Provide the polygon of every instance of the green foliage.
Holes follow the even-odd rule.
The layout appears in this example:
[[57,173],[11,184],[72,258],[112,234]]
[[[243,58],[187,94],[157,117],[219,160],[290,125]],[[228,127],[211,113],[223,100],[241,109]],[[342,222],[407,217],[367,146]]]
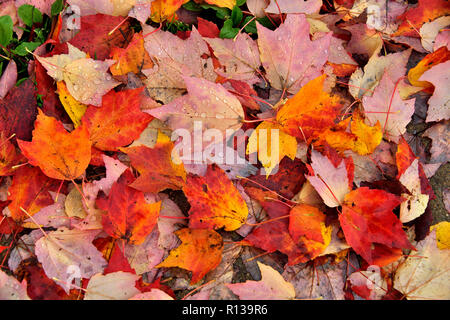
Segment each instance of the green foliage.
[[223,26],[221,30],[220,31],[220,35],[219,33],[220,38],[233,38],[238,34],[239,30],[239,28],[234,28],[233,25],[233,21],[230,19],[229,19],[225,21]]
[[0,18],[0,44],[5,47],[11,42],[13,35],[13,24],[12,20],[10,16],[3,16],[1,17]]
[[62,0],[57,0],[52,4],[51,9],[51,15],[54,16],[58,15],[59,13],[63,11],[64,7],[64,1]]
[[30,27],[35,23],[41,23],[43,22],[43,18],[42,14],[38,9],[33,6],[28,4],[24,4],[18,8],[18,14],[22,21],[29,27]]

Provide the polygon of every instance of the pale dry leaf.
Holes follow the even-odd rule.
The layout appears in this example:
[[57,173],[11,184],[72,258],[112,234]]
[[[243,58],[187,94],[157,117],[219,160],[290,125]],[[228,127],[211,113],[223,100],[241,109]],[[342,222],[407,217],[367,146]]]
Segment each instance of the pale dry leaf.
[[136,282],[140,277],[136,275],[128,272],[117,271],[119,272],[110,273],[106,275],[103,275],[99,273],[92,276],[87,286],[84,300],[127,300],[141,293],[135,286]]
[[295,291],[293,285],[283,279],[282,275],[271,267],[261,263],[257,262],[259,268],[261,272],[261,281],[256,281],[248,280],[243,283],[226,284],[227,287],[242,300],[291,300],[295,298]]
[[80,271],[80,277],[88,279],[97,273],[101,273],[106,266],[107,262],[102,255],[92,243],[99,231],[97,230],[89,230],[85,231],[79,230],[72,230],[62,227],[56,231],[48,232],[46,236],[39,239],[35,245],[35,253],[45,272],[48,278],[55,279],[56,283],[65,289],[68,294],[70,284],[67,280],[71,279],[72,274],[67,271],[74,266]]
[[424,49],[430,52],[434,51],[435,40],[439,32],[444,29],[450,25],[450,16],[444,16],[436,19],[430,22],[424,23],[420,29],[421,42]]
[[28,297],[27,290],[27,284],[25,279],[21,283],[14,277],[6,274],[4,271],[0,270],[0,300],[32,300]]
[[235,80],[244,81],[251,85],[259,81],[258,74],[261,63],[257,44],[247,33],[241,33],[234,39],[205,38],[205,40],[212,48],[216,57],[218,58],[223,68],[217,69],[216,72],[223,77]]
[[333,164],[327,157],[316,151],[312,151],[311,158],[311,167],[314,169],[315,176],[305,176],[322,198],[325,203],[328,207],[335,207],[340,206],[344,199],[345,195],[350,192],[346,166],[343,160],[336,168]]
[[258,45],[262,64],[266,71],[266,77],[274,88],[280,90],[285,90],[291,93],[297,93],[301,87],[311,80],[316,78],[321,75],[322,69],[328,58],[328,54],[332,33],[328,33],[321,38],[314,41],[310,40],[309,33],[310,27],[304,15],[288,15],[283,24],[274,31],[267,29],[257,22],[258,36]]
[[429,109],[428,107],[426,122],[430,122],[437,121],[446,120],[450,119],[450,93],[445,83],[449,84],[450,70],[450,61],[446,61],[437,65],[426,71],[423,74],[419,79],[421,81],[427,81],[433,84],[435,88],[432,96],[428,101]]
[[437,247],[436,234],[436,230],[432,230],[427,237],[416,245],[417,251],[412,251],[404,263],[400,265],[395,274],[394,283],[394,288],[401,292],[408,300],[437,299],[441,299],[446,300],[450,299],[450,270],[449,266],[450,258],[450,249],[440,249]]

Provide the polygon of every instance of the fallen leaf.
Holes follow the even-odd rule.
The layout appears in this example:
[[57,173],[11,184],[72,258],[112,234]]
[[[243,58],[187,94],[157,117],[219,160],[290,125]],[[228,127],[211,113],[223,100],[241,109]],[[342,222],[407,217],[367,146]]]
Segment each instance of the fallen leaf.
[[27,284],[25,280],[21,283],[14,277],[6,274],[5,272],[0,270],[0,300],[31,300],[27,293]]
[[53,179],[66,180],[73,180],[82,175],[89,163],[91,155],[91,144],[89,140],[89,132],[85,126],[81,126],[69,133],[64,128],[62,123],[51,117],[47,117],[40,110],[34,128],[32,142],[18,140],[19,147],[32,165],[39,166],[44,174]]
[[74,124],[75,128],[81,124],[81,119],[85,113],[87,108],[85,104],[79,102],[75,99],[73,97],[69,92],[66,85],[63,81],[58,81],[57,86],[58,90],[57,91],[62,104],[67,113]]
[[276,116],[276,120],[285,132],[301,140],[311,141],[312,139],[317,138],[322,131],[334,124],[334,121],[341,108],[338,97],[328,94],[323,88],[326,77],[327,76],[323,75],[305,84],[296,95],[288,100],[280,109]]
[[243,283],[226,284],[227,287],[242,300],[291,300],[295,298],[295,291],[293,285],[283,279],[282,275],[272,268],[257,261],[261,274],[261,280],[257,281],[248,280]]
[[450,61],[446,61],[437,65],[426,71],[422,75],[419,80],[431,82],[435,87],[434,93],[428,101],[429,109],[428,107],[426,122],[445,120],[450,119],[450,107],[449,105],[450,97],[447,90],[439,84],[448,82],[450,66]]
[[[168,137],[158,133],[158,140],[154,148],[149,148],[145,146],[122,148],[121,151],[125,152],[130,158],[132,166],[141,174],[130,186],[138,190],[145,192],[152,192],[156,193],[168,188],[175,189],[179,189],[184,186],[186,179],[186,172],[183,165],[179,160],[172,158],[173,144]],[[154,161],[147,161],[152,158]]]
[[95,274],[103,271],[107,264],[106,260],[102,256],[92,243],[93,240],[99,231],[90,231],[70,230],[64,227],[54,231],[48,232],[46,236],[39,239],[36,243],[35,252],[38,259],[44,269],[46,275],[51,279],[57,279],[57,282],[68,294],[71,283],[67,280],[72,279],[72,273],[67,272],[70,266],[78,267],[80,274],[80,278],[90,278]]
[[266,71],[266,76],[273,87],[279,90],[284,90],[290,93],[296,93],[303,86],[310,81],[320,76],[322,69],[328,58],[328,54],[331,38],[331,32],[321,38],[311,42],[309,35],[309,25],[304,15],[288,15],[283,24],[274,31],[267,29],[257,22],[258,36],[258,44],[262,64]]
[[151,116],[141,111],[140,107],[142,99],[143,88],[128,90],[117,92],[112,91],[105,95],[102,100],[102,104],[100,108],[89,106],[84,115],[82,121],[90,132],[90,138],[93,147],[101,150],[110,151],[115,151],[120,147],[128,145],[138,138],[143,130],[147,127],[148,123],[152,120]]
[[124,300],[129,299],[141,292],[134,286],[139,277],[137,275],[130,273],[120,271],[103,275],[99,273],[94,275],[90,280],[86,288],[86,293],[83,300]]
[[128,186],[134,179],[130,171],[125,171],[125,173],[113,184],[108,198],[102,197],[98,198],[96,205],[107,213],[103,216],[102,222],[104,230],[111,236],[118,239],[123,239],[132,244],[141,244],[156,224],[161,206],[161,202],[147,204],[143,193]]
[[144,39],[142,35],[138,33],[135,33],[129,45],[124,49],[115,47],[111,51],[112,59],[117,62],[110,67],[111,72],[114,76],[125,75],[130,72],[138,74],[143,69],[148,69],[153,67],[153,63],[149,55],[144,47]]
[[374,261],[376,248],[370,247],[374,244],[381,244],[391,248],[399,248],[412,249],[414,248],[408,240],[405,233],[402,228],[402,224],[392,211],[395,208],[404,201],[400,198],[382,190],[370,189],[366,187],[361,187],[352,191],[345,196],[342,213],[339,218],[346,240],[356,253],[360,254],[371,265]]
[[232,231],[238,229],[246,221],[248,214],[248,209],[246,204],[239,192],[223,171],[217,165],[212,165],[208,167],[205,177],[189,175],[183,190],[191,206],[189,213],[189,224],[190,228],[200,228],[219,229],[223,227],[225,231]]
[[420,300],[424,299],[443,300],[448,300],[450,291],[450,274],[448,268],[450,253],[449,249],[440,249],[437,247],[436,234],[436,230],[432,230],[427,237],[416,245],[417,251],[412,251],[406,260],[398,268],[395,273],[394,284],[394,288],[401,292],[408,300]]
[[210,271],[216,268],[220,264],[223,248],[223,241],[221,236],[213,230],[205,229],[191,229],[185,228],[175,232],[182,242],[180,246],[170,252],[169,256],[161,263],[155,267],[157,268],[166,267],[179,267],[187,270],[192,271],[191,285],[198,282]]

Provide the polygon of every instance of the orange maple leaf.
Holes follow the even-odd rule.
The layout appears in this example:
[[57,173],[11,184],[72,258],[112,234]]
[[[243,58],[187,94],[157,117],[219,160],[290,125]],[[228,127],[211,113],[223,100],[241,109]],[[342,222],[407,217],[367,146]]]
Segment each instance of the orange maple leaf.
[[237,229],[246,221],[248,214],[248,207],[239,192],[227,176],[224,171],[214,164],[209,166],[204,177],[189,175],[183,190],[188,200],[191,205],[189,226],[193,228],[205,228],[218,229],[223,227],[227,231],[232,231]]
[[143,69],[149,69],[153,67],[153,63],[149,55],[144,47],[144,39],[141,34],[135,33],[133,38],[129,45],[125,49],[121,48],[115,47],[111,50],[112,59],[118,61],[114,64],[110,68],[111,73],[116,76],[129,74],[127,73],[131,72],[137,74]]
[[186,179],[186,174],[183,163],[173,163],[172,157],[173,144],[167,136],[159,133],[157,142],[153,149],[145,146],[122,148],[120,150],[129,156],[133,167],[141,174],[130,186],[138,190],[145,192],[152,192],[156,193],[168,188],[175,189],[181,189],[185,183]]
[[17,140],[18,144],[24,155],[32,165],[39,166],[46,176],[61,180],[72,180],[77,178],[82,175],[89,164],[91,157],[91,143],[89,139],[89,132],[86,126],[81,125],[76,129],[71,132],[66,131],[62,123],[53,118],[46,116],[39,108],[39,113],[35,122],[35,128],[33,132],[33,138],[31,142],[21,140]]
[[333,125],[336,117],[341,109],[341,105],[337,96],[333,96],[324,91],[323,87],[326,76],[325,74],[309,82],[304,86],[300,90],[295,96],[290,99],[281,107],[276,116],[277,121],[285,132],[301,140],[305,140],[309,142],[313,139],[318,137],[325,129]]
[[208,272],[216,268],[222,260],[223,240],[220,234],[219,234],[213,230],[205,229],[193,229],[185,228],[174,232],[182,242],[180,246],[170,252],[169,256],[161,263],[155,267],[157,268],[166,267],[178,267],[192,271],[192,275],[191,284],[194,284],[201,280]]

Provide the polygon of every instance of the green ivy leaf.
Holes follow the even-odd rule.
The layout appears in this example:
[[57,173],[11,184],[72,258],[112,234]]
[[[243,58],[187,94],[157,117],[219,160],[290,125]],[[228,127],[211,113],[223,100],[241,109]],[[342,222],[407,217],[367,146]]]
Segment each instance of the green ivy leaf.
[[241,10],[238,6],[234,6],[231,14],[231,18],[233,22],[233,25],[237,27],[239,26],[242,20],[243,16],[243,14]]
[[255,20],[254,20],[249,23],[248,23],[252,18],[251,16],[247,16],[245,19],[243,24],[246,25],[244,29],[247,33],[255,34],[257,33],[256,22]]
[[12,50],[12,52],[20,56],[25,56],[30,53],[28,52],[33,52],[40,44],[41,46],[41,42],[22,42],[18,47],[17,45],[16,49]]
[[1,16],[0,19],[0,44],[5,47],[11,42],[13,35],[13,24],[12,20],[10,16]]
[[54,16],[58,15],[64,8],[64,1],[62,0],[57,0],[52,4],[51,9],[51,15]]
[[237,0],[236,3],[236,5],[240,7],[241,6],[245,4],[246,2],[246,0]]
[[220,38],[230,38],[230,39],[235,37],[239,31],[239,28],[234,28],[233,25],[233,21],[230,19],[229,19],[225,21],[223,26],[221,30],[220,31],[220,35],[219,33]]
[[26,25],[30,27],[35,23],[42,23],[43,19],[42,13],[36,8],[33,6],[28,4],[24,4],[18,8],[18,14],[21,19]]
[[262,25],[267,28],[271,30],[274,30],[276,28],[270,20],[270,19],[266,17],[261,17],[263,18],[257,18],[256,20]]

